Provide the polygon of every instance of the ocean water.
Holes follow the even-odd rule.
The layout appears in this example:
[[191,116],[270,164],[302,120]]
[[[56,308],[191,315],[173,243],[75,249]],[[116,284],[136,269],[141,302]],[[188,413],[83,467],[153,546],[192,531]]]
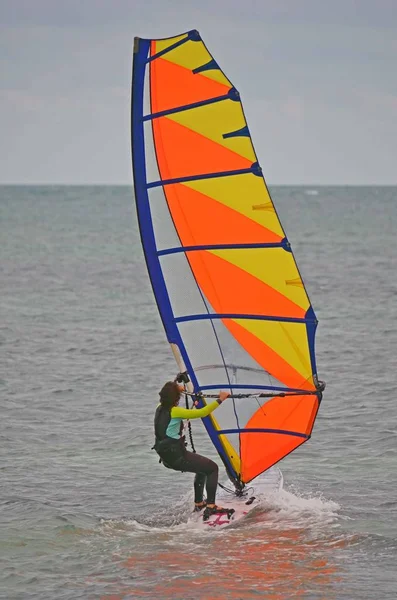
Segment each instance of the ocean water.
[[[316,340],[318,371],[327,387],[311,440],[280,463],[286,484],[283,491],[264,502],[259,512],[225,531],[198,531],[187,524],[192,496],[192,475],[171,472],[159,465],[152,450],[152,419],[159,387],[177,371],[152,296],[139,239],[132,190],[127,187],[48,187],[0,187],[1,276],[0,317],[0,598],[49,600],[169,598],[191,600],[269,598],[393,600],[397,597],[397,356],[397,187],[275,187],[270,191],[290,240],[319,321]],[[197,450],[216,458],[200,422],[193,427]]]

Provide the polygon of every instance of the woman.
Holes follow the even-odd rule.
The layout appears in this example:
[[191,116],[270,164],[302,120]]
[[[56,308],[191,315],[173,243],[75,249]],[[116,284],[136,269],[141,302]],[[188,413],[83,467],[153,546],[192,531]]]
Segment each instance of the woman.
[[[165,466],[174,470],[179,471],[197,473],[194,481],[195,503],[195,512],[205,509],[203,515],[205,521],[211,514],[229,512],[215,504],[216,491],[218,480],[218,467],[216,463],[201,455],[187,451],[185,445],[185,438],[183,434],[183,419],[195,419],[205,417],[215,410],[230,395],[226,392],[220,392],[218,399],[200,409],[186,409],[178,406],[184,387],[170,381],[165,384],[160,392],[160,401],[155,414],[154,425],[156,440],[154,448]],[[207,501],[203,500],[204,483],[206,485]]]

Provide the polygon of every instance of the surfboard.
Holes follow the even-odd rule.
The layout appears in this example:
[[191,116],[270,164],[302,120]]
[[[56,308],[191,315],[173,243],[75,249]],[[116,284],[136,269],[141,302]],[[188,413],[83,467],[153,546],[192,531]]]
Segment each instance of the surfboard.
[[203,510],[199,513],[195,513],[190,517],[189,522],[204,529],[220,529],[236,523],[247,516],[267,499],[275,497],[283,488],[283,476],[281,470],[277,467],[273,467],[253,480],[240,496],[236,496],[230,488],[230,481],[224,481],[217,495],[217,502],[224,508],[234,512],[231,514],[218,514],[210,515],[207,520],[203,520]]
[[281,224],[255,152],[239,92],[207,49],[198,31],[193,30],[167,39],[134,39],[131,124],[132,154],[135,200],[142,245],[152,287],[167,338],[185,382],[186,394],[190,394],[199,408],[222,390],[229,390],[231,398],[202,421],[221,460],[237,497],[259,476],[310,439],[325,385],[318,381],[314,346],[317,321],[287,236]]

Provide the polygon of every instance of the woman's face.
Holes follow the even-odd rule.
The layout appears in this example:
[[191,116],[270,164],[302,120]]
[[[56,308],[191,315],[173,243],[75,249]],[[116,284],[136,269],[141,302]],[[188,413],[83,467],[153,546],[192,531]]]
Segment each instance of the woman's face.
[[175,406],[177,406],[179,403],[181,395],[184,391],[184,386],[179,384],[176,384],[177,389],[179,393],[179,397],[178,398],[175,402]]

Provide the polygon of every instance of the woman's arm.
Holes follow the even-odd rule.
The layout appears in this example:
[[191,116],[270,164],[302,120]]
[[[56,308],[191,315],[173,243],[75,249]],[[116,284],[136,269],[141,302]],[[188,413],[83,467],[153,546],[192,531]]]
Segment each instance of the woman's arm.
[[189,409],[183,408],[176,406],[171,409],[171,418],[191,419],[200,418],[207,416],[212,412],[220,405],[217,400],[214,401],[204,407],[199,409]]

